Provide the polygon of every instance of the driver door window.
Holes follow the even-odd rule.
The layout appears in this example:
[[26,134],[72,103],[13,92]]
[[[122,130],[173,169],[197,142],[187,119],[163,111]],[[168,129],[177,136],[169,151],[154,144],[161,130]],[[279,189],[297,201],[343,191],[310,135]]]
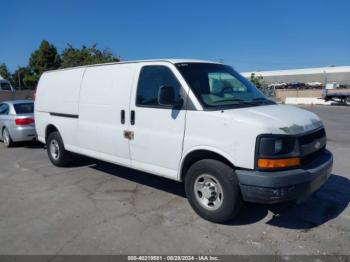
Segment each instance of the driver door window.
[[158,95],[160,87],[165,86],[170,86],[174,87],[175,91],[175,97],[180,98],[182,97],[181,92],[181,86],[173,74],[170,69],[164,66],[144,66],[141,71],[138,84],[137,90],[136,101],[136,105],[140,107],[164,108],[164,106],[159,105],[158,100]]

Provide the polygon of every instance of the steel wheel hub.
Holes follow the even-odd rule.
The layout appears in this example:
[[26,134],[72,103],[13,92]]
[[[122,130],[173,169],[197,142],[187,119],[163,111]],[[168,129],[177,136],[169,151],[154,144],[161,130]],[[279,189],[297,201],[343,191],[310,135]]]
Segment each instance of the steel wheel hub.
[[195,182],[194,187],[196,198],[199,203],[205,208],[209,210],[214,210],[218,209],[221,205],[223,201],[223,193],[222,188],[218,180],[212,176],[208,174],[203,174],[198,177]]
[[50,153],[52,157],[54,160],[58,160],[58,159],[60,155],[60,149],[57,141],[56,140],[52,140],[50,144]]

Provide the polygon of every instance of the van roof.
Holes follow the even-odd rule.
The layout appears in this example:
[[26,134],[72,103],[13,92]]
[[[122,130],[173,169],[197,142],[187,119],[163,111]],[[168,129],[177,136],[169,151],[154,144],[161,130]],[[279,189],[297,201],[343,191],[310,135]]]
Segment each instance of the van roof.
[[136,63],[140,63],[159,62],[166,62],[174,64],[179,63],[206,63],[221,64],[218,62],[211,61],[192,59],[150,59],[148,60],[136,60],[124,61],[107,63],[97,64],[88,65],[73,67],[59,69],[46,71],[44,73],[54,72],[59,71],[74,69],[80,68],[91,67],[101,66],[108,65],[121,64]]

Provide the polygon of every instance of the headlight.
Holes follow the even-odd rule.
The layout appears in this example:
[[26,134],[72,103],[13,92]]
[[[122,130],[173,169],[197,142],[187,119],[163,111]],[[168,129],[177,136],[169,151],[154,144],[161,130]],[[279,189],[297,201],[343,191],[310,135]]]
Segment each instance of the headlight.
[[276,169],[295,167],[300,165],[300,152],[298,143],[297,138],[293,136],[281,135],[262,135],[258,137],[257,142],[256,166],[260,169]]
[[275,153],[278,153],[282,151],[283,147],[283,143],[282,139],[276,139],[275,142],[275,150],[274,148]]

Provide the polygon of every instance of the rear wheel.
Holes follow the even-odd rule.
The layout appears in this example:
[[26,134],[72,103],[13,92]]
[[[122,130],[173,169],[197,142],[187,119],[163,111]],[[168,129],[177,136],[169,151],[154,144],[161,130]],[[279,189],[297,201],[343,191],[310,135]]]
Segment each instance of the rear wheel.
[[4,128],[3,131],[2,135],[3,139],[3,142],[5,146],[9,148],[10,147],[14,146],[14,144],[13,140],[12,140],[9,132],[7,128]]
[[66,166],[70,163],[72,158],[72,154],[66,150],[64,146],[63,141],[59,133],[59,132],[56,131],[49,134],[47,140],[47,150],[50,161],[56,166],[62,167]]
[[242,204],[242,200],[237,177],[233,169],[229,166],[217,160],[209,159],[201,160],[192,165],[188,171],[185,178],[185,184],[186,194],[189,202],[198,215],[210,221],[218,223],[226,222],[234,217],[238,212]]
[[350,97],[345,98],[345,101],[344,101],[346,105],[350,106]]

